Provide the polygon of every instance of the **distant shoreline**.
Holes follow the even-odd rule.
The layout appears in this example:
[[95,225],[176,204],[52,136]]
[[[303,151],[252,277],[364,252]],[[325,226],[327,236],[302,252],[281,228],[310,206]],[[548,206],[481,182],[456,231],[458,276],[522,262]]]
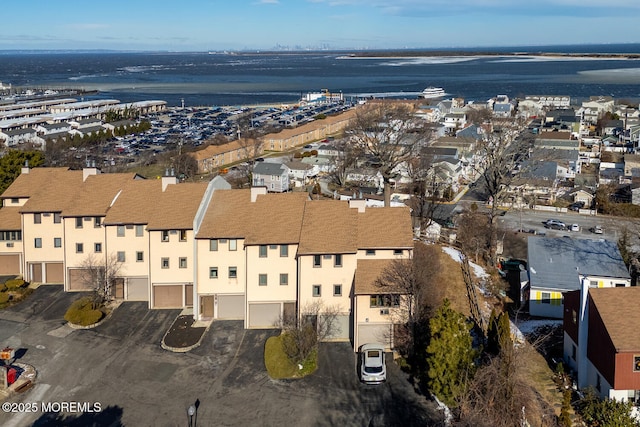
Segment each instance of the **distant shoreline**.
[[568,53],[546,52],[511,52],[479,51],[458,51],[452,50],[449,51],[371,51],[343,54],[342,57],[363,58],[400,58],[423,57],[474,57],[479,56],[522,57],[528,57],[535,56],[540,57],[563,58],[582,58],[605,59],[640,59],[640,53]]

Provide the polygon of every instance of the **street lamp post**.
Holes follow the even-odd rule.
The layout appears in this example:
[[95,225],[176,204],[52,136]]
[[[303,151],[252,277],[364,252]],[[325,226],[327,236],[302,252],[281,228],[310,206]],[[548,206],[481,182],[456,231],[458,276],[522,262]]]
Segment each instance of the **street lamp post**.
[[189,422],[188,426],[191,427],[195,427],[193,423],[193,416],[194,416],[196,412],[196,408],[194,405],[190,405],[187,410],[187,413]]

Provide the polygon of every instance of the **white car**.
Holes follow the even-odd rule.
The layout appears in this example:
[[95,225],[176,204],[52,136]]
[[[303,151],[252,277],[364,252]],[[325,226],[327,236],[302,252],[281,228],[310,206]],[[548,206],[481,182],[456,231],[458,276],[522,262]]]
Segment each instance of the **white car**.
[[579,232],[581,229],[579,225],[577,224],[571,224],[569,228],[569,231],[574,232]]
[[384,345],[375,343],[361,345],[361,361],[360,374],[362,382],[370,384],[378,384],[386,381],[386,371]]
[[597,234],[603,234],[603,230],[601,226],[597,225],[590,230],[594,233]]

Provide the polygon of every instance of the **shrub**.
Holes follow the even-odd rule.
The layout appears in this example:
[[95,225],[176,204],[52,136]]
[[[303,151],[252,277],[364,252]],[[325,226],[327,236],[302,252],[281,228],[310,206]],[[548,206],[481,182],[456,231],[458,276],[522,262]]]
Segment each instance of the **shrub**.
[[0,304],[3,304],[9,301],[10,296],[8,293],[4,292],[0,292]]
[[71,323],[82,326],[88,326],[97,323],[103,316],[103,312],[93,308],[93,301],[91,297],[83,297],[73,302],[72,304],[65,314],[64,319]]
[[0,292],[3,292],[7,290],[7,286],[3,283],[0,283]]
[[17,289],[25,285],[25,281],[21,279],[11,279],[7,281],[6,280],[5,284],[8,289],[12,290]]

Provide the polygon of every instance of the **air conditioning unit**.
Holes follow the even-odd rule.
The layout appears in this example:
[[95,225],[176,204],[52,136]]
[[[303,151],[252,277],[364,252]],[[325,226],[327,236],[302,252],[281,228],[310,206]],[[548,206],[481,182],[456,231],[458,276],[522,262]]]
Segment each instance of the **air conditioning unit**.
[[388,315],[389,313],[389,309],[387,308],[385,309],[381,309],[380,312],[381,315]]
[[8,242],[7,244],[6,242],[6,247],[12,248],[13,246],[14,248],[14,243],[10,242]]

